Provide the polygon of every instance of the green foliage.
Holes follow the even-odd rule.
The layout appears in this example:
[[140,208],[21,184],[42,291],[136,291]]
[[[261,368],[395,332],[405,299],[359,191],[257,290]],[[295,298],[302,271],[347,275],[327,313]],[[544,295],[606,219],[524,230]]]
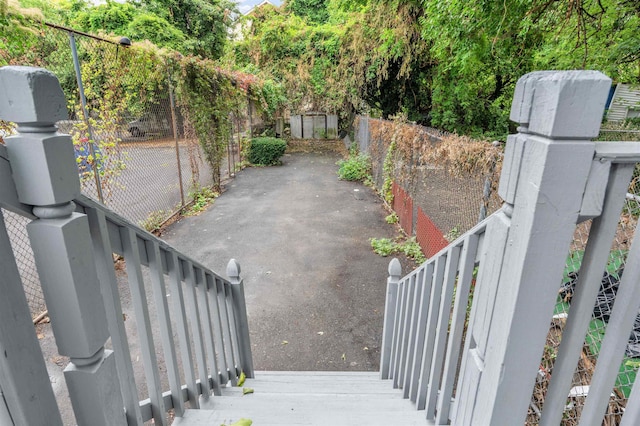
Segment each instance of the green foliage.
[[452,242],[457,239],[461,235],[460,231],[457,226],[455,226],[449,230],[444,236],[444,237],[447,241]]
[[389,215],[385,217],[385,221],[389,224],[394,224],[398,223],[399,219],[396,213],[394,212]]
[[138,41],[145,40],[149,40],[160,47],[167,47],[178,50],[181,50],[186,40],[184,33],[172,25],[166,20],[155,15],[143,13],[138,15],[133,19],[129,23],[126,30],[126,34],[134,40]]
[[207,187],[197,187],[189,193],[189,197],[193,199],[192,203],[184,213],[185,216],[191,216],[196,215],[200,213],[206,209],[219,195],[213,188]]
[[286,150],[286,143],[284,140],[271,137],[252,138],[250,145],[248,156],[248,160],[253,164],[258,165],[265,165],[265,166],[278,164],[280,159]]
[[390,239],[386,238],[371,238],[370,241],[372,248],[376,254],[381,256],[386,257],[396,252],[397,248],[397,243]]
[[391,255],[391,254],[402,253],[420,264],[425,262],[426,258],[414,236],[403,241],[396,241],[386,238],[371,238],[370,241],[372,248],[376,254],[378,254],[384,257]]
[[228,31],[231,24],[230,14],[235,10],[235,4],[227,0],[144,0],[143,3],[150,12],[169,22],[184,34],[186,38],[184,45],[186,52],[212,59],[217,59],[222,55],[226,43]]
[[327,0],[288,0],[286,4],[286,8],[301,17],[308,19],[310,22],[318,24],[324,23],[328,20],[329,16],[327,8]]
[[169,212],[163,210],[160,210],[149,213],[148,217],[139,224],[141,227],[149,232],[153,232],[159,230],[168,216],[169,216]]
[[389,147],[386,154],[383,164],[383,177],[382,196],[385,201],[391,206],[393,202],[393,192],[392,190],[394,166],[394,156],[396,149],[397,144],[395,138],[393,138]]
[[365,154],[353,154],[352,152],[346,160],[340,160],[336,163],[339,167],[338,174],[339,178],[343,180],[354,181],[364,181],[370,179],[371,163],[369,156]]

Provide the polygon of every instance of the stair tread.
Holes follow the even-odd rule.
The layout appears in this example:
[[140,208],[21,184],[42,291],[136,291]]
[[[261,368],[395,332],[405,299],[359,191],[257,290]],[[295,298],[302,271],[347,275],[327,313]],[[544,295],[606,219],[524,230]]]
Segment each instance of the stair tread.
[[183,418],[176,418],[174,425],[191,426],[206,426],[232,423],[242,418],[252,419],[254,426],[269,425],[329,425],[333,426],[344,425],[354,426],[361,425],[425,425],[424,411],[416,411],[413,403],[401,398],[371,398],[367,395],[311,395],[289,394],[261,394],[257,393],[239,397],[217,397],[204,404],[201,410],[187,410]]
[[174,425],[187,426],[207,426],[233,423],[241,418],[251,419],[254,426],[313,425],[326,426],[391,425],[427,425],[424,411],[416,411],[414,404],[403,398],[400,391],[393,388],[391,381],[379,379],[378,373],[364,372],[256,372],[255,378],[246,380],[244,387],[254,388],[254,393],[242,396],[242,388],[223,388],[223,396],[213,397],[203,403],[200,410],[187,410],[183,417],[175,419]]
[[[381,380],[378,373],[348,374],[275,374],[264,372],[256,372],[255,378],[247,379],[244,386],[256,389],[260,389],[261,393],[297,393],[308,394],[312,393],[347,394],[359,393],[368,394],[394,394],[398,391],[393,389],[391,381]],[[239,388],[227,388],[222,391],[229,395],[234,395],[239,392]]]

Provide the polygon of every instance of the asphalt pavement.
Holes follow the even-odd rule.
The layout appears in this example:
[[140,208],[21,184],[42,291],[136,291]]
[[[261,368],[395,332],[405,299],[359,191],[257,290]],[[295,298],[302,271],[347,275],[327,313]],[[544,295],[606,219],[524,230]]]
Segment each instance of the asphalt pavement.
[[[371,251],[370,237],[392,237],[398,234],[395,226],[385,223],[386,210],[374,191],[363,184],[338,180],[336,161],[341,157],[334,153],[286,153],[280,166],[245,169],[226,185],[226,190],[209,209],[197,216],[184,218],[167,229],[162,237],[170,244],[224,276],[228,260],[235,257],[240,263],[244,281],[255,369],[260,370],[378,370],[388,263],[390,259],[381,257]],[[401,259],[405,273],[409,262]]]

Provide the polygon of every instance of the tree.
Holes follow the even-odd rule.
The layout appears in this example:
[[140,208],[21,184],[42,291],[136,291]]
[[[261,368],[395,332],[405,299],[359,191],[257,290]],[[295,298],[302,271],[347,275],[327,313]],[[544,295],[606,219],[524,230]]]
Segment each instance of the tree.
[[235,4],[228,0],[143,0],[143,3],[150,12],[167,21],[173,25],[185,35],[185,48],[191,53],[216,60],[222,55],[227,39],[228,30],[231,23],[230,16],[235,10]]
[[160,47],[168,47],[177,50],[182,50],[186,39],[185,35],[178,29],[164,19],[152,14],[146,13],[141,13],[134,18],[127,26],[126,34],[134,40],[148,40]]
[[320,24],[327,22],[329,15],[327,8],[327,0],[288,0],[286,3],[285,9],[290,11],[300,17],[305,18],[311,23]]

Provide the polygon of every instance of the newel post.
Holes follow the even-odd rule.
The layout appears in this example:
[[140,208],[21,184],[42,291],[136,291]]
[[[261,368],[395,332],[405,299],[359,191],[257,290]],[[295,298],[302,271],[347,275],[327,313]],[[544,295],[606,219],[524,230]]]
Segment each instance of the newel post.
[[71,358],[64,372],[77,422],[81,425],[107,425],[126,424],[122,398],[113,353],[104,347],[109,337],[105,310],[102,302],[87,218],[84,214],[75,213],[75,205],[72,200],[80,194],[80,186],[71,137],[58,133],[54,122],[67,118],[66,101],[57,78],[46,70],[28,67],[5,67],[0,70],[0,117],[18,124],[18,135],[7,138],[6,144],[19,199],[22,203],[33,206],[33,213],[37,218],[27,228],[59,353]]
[[233,313],[238,337],[239,355],[241,359],[241,368],[247,378],[254,378],[254,371],[246,306],[243,281],[240,277],[241,270],[240,265],[235,259],[231,259],[227,266],[227,275],[231,284],[231,289],[233,301]]
[[517,83],[510,118],[519,124],[518,133],[508,138],[499,190],[505,205],[486,233],[481,273],[478,278],[463,364],[457,388],[456,407],[452,424],[495,425],[509,425],[524,424],[530,400],[571,242],[580,213],[586,185],[595,151],[595,144],[589,140],[597,137],[611,80],[598,71],[545,71],[526,74]]
[[381,354],[380,369],[381,379],[389,379],[390,364],[391,356],[393,335],[398,291],[398,284],[402,273],[400,261],[395,258],[390,261],[388,268],[389,275],[387,281],[386,295],[384,317],[381,350]]

